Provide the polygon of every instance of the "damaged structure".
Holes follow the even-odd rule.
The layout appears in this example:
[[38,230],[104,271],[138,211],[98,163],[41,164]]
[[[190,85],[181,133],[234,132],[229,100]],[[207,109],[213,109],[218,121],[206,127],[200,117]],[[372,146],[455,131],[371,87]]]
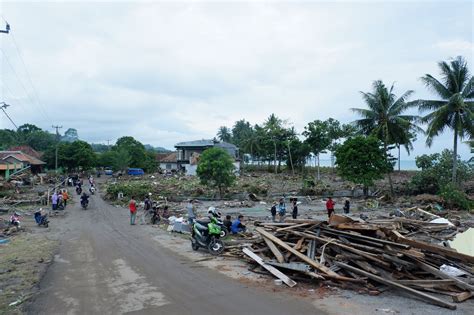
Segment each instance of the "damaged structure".
[[238,147],[232,144],[225,142],[221,142],[214,140],[199,140],[176,143],[175,147],[177,151],[176,160],[177,169],[183,171],[187,175],[195,176],[200,155],[207,149],[215,147],[221,148],[225,150],[234,160],[234,166],[237,174],[240,170],[239,150]]
[[24,146],[12,148],[13,150],[4,151],[0,151],[0,176],[5,177],[3,178],[8,179],[12,175],[18,173],[22,171],[29,170],[34,174],[40,173],[42,171],[42,167],[47,164],[39,159],[40,154],[31,148],[29,147]]

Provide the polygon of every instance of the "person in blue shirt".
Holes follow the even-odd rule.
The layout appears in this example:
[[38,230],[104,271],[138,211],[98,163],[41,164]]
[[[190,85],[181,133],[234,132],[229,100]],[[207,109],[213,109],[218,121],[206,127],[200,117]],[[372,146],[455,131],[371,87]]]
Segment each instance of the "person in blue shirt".
[[244,217],[243,215],[239,215],[237,219],[233,221],[231,227],[231,232],[234,234],[236,234],[247,231],[245,225],[242,224],[243,217]]
[[284,198],[281,198],[279,202],[278,209],[280,220],[280,222],[283,222],[286,214],[286,206]]

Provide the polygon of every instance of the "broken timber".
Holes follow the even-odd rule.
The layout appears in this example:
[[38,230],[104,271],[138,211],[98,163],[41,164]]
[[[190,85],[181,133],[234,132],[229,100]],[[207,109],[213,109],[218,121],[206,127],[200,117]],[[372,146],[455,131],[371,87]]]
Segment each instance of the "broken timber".
[[396,282],[385,279],[362,270],[348,265],[340,262],[335,262],[335,264],[349,271],[360,274],[373,280],[380,283],[399,289],[404,290],[420,298],[433,304],[453,310],[457,309],[456,305],[449,303],[430,295],[416,290],[403,285]]
[[279,263],[285,263],[285,260],[282,253],[280,251],[275,245],[272,241],[265,237],[263,237],[264,240],[268,247],[274,255]]
[[260,265],[282,281],[290,287],[296,286],[296,282],[294,281],[274,267],[265,263],[262,258],[254,253],[248,248],[243,248],[243,252],[258,263]]

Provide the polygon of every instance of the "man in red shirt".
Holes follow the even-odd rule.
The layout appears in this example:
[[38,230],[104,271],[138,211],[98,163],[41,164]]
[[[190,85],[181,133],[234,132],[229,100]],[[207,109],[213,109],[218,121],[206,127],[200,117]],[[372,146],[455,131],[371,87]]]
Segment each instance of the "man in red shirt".
[[133,196],[132,197],[129,203],[130,215],[130,223],[131,225],[135,225],[136,214],[137,212],[136,202]]
[[328,217],[329,219],[334,211],[334,207],[335,203],[332,199],[333,198],[329,197],[326,203],[327,213],[328,213]]

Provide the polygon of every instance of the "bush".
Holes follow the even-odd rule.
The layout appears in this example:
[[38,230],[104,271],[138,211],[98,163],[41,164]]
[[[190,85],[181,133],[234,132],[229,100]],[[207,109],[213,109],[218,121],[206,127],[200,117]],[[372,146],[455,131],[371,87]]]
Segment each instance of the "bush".
[[[441,188],[451,183],[452,169],[452,151],[444,150],[440,155],[439,153],[428,155],[423,155],[416,157],[416,166],[421,169],[412,179],[409,186],[411,191],[416,194],[423,193],[428,193],[435,194],[439,193]],[[458,184],[462,183],[473,175],[473,170],[466,162],[461,161],[458,156],[457,176]]]
[[440,195],[444,201],[444,205],[449,208],[453,208],[463,210],[469,210],[474,209],[474,202],[468,198],[466,194],[454,185],[450,183],[444,186],[441,190]]

